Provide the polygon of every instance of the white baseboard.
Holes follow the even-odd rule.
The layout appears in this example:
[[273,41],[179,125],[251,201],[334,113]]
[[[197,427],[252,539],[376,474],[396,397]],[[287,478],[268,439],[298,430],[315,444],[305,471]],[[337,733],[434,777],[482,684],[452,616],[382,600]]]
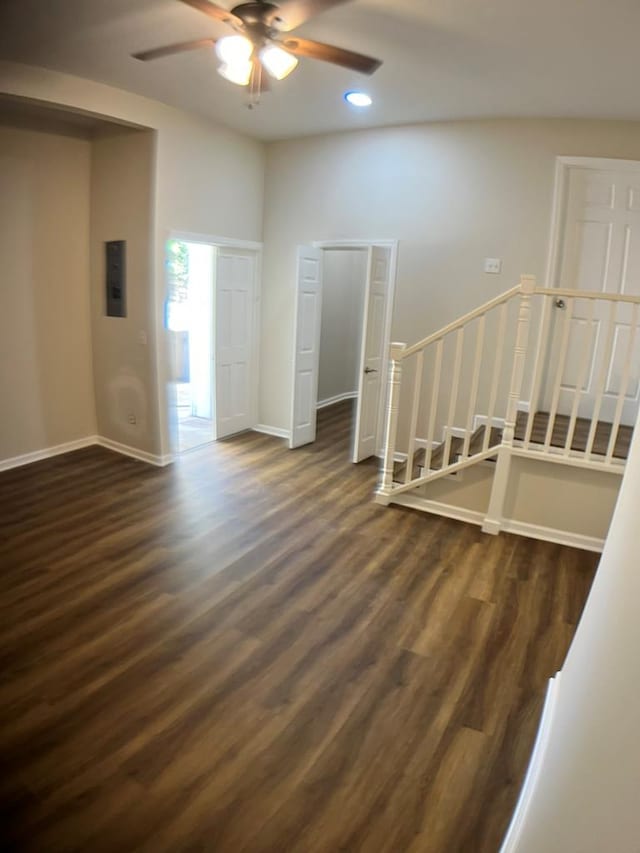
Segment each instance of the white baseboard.
[[604,546],[604,540],[599,538],[534,524],[515,520],[504,519],[500,528],[501,532],[507,532],[554,543],[574,547],[580,549],[601,553]]
[[163,467],[173,461],[173,456],[161,456],[149,453],[98,435],[94,443],[98,445],[121,454],[158,467]]
[[396,504],[465,522],[481,526],[485,517],[483,513],[462,507],[460,507],[431,500],[415,495],[402,493],[391,499],[391,503]]
[[0,471],[8,470],[26,465],[52,457],[63,454],[97,444],[97,436],[93,435],[40,450],[0,460]]
[[499,524],[487,518],[484,513],[451,504],[443,503],[405,492],[391,498],[390,503],[404,506],[480,526],[485,533],[495,535],[501,532],[505,532],[599,553],[603,550],[605,540],[584,535],[511,519],[504,519]]
[[251,429],[256,432],[272,436],[289,440],[290,438],[290,430],[280,428],[263,424],[258,424]]
[[0,460],[0,471],[8,470],[91,446],[100,446],[158,467],[163,467],[173,461],[173,456],[160,456],[143,451],[98,435],[91,435],[83,438],[15,457]]
[[323,408],[331,406],[340,402],[357,398],[359,392],[355,391],[350,392],[346,392],[317,402],[316,408],[319,410]]
[[518,801],[500,851],[500,853],[516,853],[527,814],[536,788],[540,780],[544,757],[548,746],[553,719],[558,700],[561,672],[558,672],[555,677],[550,679],[538,731],[525,778]]

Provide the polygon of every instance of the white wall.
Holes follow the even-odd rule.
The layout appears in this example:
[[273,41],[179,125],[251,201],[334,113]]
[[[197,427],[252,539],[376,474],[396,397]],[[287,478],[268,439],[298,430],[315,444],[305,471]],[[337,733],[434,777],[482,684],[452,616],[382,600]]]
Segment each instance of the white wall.
[[[153,188],[155,177],[155,141],[153,132],[126,131],[95,139],[92,143],[91,191],[91,274],[92,338],[97,427],[100,436],[155,455],[159,446],[159,434],[156,413],[155,354],[148,342],[152,336],[153,314],[150,308],[154,299],[153,264]],[[126,317],[106,317],[105,271],[105,241],[126,240]]]
[[318,401],[322,402],[340,395],[357,393],[361,337],[363,319],[365,283],[367,268],[367,250],[339,250],[323,251],[322,314],[319,366]]
[[[290,406],[295,246],[317,240],[346,239],[399,239],[400,247],[392,339],[414,341],[518,282],[522,271],[544,278],[556,155],[562,154],[640,159],[640,123],[557,120],[503,120],[427,124],[324,136],[269,144],[267,152],[263,310],[261,422],[286,429]],[[481,270],[485,256],[503,258],[502,275],[487,275]]]
[[640,691],[638,687],[638,650],[640,646],[640,620],[638,616],[640,577],[636,534],[640,501],[640,433],[638,426],[606,545],[589,597],[560,678],[558,694],[551,723],[550,737],[529,809],[524,815],[519,841],[513,849],[521,853],[599,853],[636,853],[640,848],[640,810],[637,803],[640,790],[640,740],[637,729],[640,718]]
[[89,238],[90,144],[84,139],[32,130],[0,126],[0,255],[2,259],[0,299],[0,460],[22,455],[95,434],[89,299]]
[[262,144],[209,121],[146,98],[78,77],[15,63],[0,62],[0,92],[58,105],[157,130],[154,190],[153,195],[153,251],[152,262],[153,300],[149,307],[152,319],[149,326],[148,346],[154,361],[151,379],[150,399],[155,402],[149,416],[155,426],[154,452],[162,456],[169,452],[167,387],[170,377],[170,338],[164,331],[164,303],[166,287],[164,270],[166,242],[172,230],[256,241],[261,240],[264,181],[264,148]]

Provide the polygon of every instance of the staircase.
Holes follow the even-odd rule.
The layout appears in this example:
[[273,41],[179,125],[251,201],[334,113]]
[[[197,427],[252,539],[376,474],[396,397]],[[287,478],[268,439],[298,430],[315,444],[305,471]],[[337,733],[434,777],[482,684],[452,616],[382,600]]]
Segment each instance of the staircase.
[[[550,446],[564,449],[567,439],[571,422],[567,416],[557,414],[552,429]],[[629,453],[633,431],[632,427],[620,425],[613,448],[613,458],[626,460]],[[598,420],[593,445],[593,454],[605,457],[613,426],[611,423]],[[571,451],[586,451],[591,421],[585,418],[577,418],[571,442]],[[543,446],[550,418],[549,412],[540,412],[534,414],[531,444]],[[429,464],[429,471],[438,471],[445,467],[445,443],[443,440],[433,451]],[[469,454],[474,455],[481,451],[487,427],[481,424],[472,434],[469,443]],[[461,457],[464,446],[464,439],[455,435],[451,439],[447,465],[454,465]],[[528,413],[520,411],[517,415],[514,437],[514,442],[521,442],[525,439],[528,417]],[[420,476],[420,470],[426,467],[426,449],[422,448],[414,454],[412,479]],[[406,478],[407,462],[395,462],[393,481],[402,484]],[[489,442],[490,447],[500,445],[502,441],[503,431],[500,427],[492,427]],[[496,462],[495,456],[487,461]]]
[[636,362],[635,340],[638,335],[640,297],[585,291],[538,288],[534,277],[524,276],[515,287],[413,345],[391,345],[384,464],[376,499],[380,504],[405,503],[410,494],[412,507],[419,508],[424,485],[482,462],[492,463],[493,476],[490,503],[482,529],[493,533],[500,532],[512,457],[519,456],[595,470],[622,473],[629,452],[640,392],[640,367]]

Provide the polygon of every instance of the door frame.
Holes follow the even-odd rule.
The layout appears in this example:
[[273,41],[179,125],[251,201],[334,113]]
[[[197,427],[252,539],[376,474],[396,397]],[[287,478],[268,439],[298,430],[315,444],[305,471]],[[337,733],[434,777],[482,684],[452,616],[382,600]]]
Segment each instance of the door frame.
[[[215,248],[226,248],[242,250],[255,253],[254,284],[254,310],[252,334],[253,342],[251,364],[252,371],[251,394],[251,419],[256,426],[258,419],[260,333],[261,329],[261,311],[262,261],[263,243],[181,230],[171,229],[168,234],[167,241],[176,240],[181,242],[211,245]],[[169,428],[172,443],[171,454],[171,460],[176,459],[179,454],[175,441],[175,436]],[[212,294],[212,301],[215,321],[216,292],[216,283],[214,278]],[[217,440],[216,418],[213,417],[213,441]],[[215,353],[215,322],[212,328],[212,340],[214,353]],[[169,406],[166,415],[170,427]],[[167,295],[165,278],[165,290],[164,301],[166,302]],[[217,402],[214,395],[212,402],[215,408]],[[215,369],[212,374],[214,378],[213,385],[215,391]]]
[[[567,198],[569,186],[569,172],[571,168],[590,169],[596,171],[608,170],[635,173],[640,177],[640,160],[634,160],[564,155],[559,155],[555,157],[554,186],[553,190],[547,254],[543,287],[552,289],[558,286],[558,278],[562,252]],[[535,412],[544,393],[544,379],[546,375],[550,346],[545,344],[548,339],[553,312],[550,300],[546,299],[543,306],[536,344],[537,362],[534,371],[534,377],[537,373],[542,377],[537,389],[529,388],[528,401],[521,401],[521,405],[526,405],[528,411]],[[534,391],[538,392],[534,400]]]
[[[377,431],[378,439],[375,456],[382,457],[385,439],[384,432],[384,414],[386,409],[388,386],[387,382],[393,308],[396,287],[399,240],[395,239],[367,239],[355,238],[353,239],[321,240],[313,241],[308,245],[321,250],[367,250],[374,247],[389,249],[389,286],[385,303],[383,331],[383,355],[381,364],[382,378],[382,392],[379,399],[377,421]],[[296,300],[294,317],[297,318],[297,305],[298,291],[296,287]],[[364,332],[364,314],[363,312],[361,334]]]

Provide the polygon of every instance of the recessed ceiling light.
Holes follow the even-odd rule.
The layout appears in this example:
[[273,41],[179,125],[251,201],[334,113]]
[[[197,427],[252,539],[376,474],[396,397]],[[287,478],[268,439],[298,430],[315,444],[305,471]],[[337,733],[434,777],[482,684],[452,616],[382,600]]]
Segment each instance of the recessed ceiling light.
[[344,99],[350,104],[357,107],[366,107],[371,106],[372,100],[370,96],[363,92],[357,91],[349,91],[344,94]]

